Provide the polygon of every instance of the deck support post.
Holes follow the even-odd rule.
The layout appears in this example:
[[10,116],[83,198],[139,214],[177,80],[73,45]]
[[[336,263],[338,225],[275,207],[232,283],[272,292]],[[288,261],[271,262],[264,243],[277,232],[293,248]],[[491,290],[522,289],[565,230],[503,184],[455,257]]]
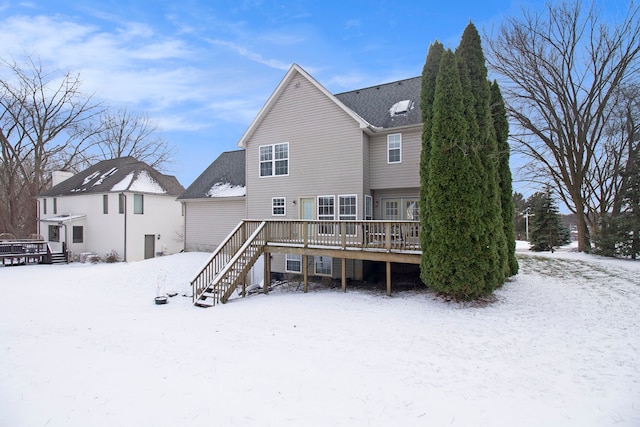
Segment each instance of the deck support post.
[[303,263],[303,278],[304,282],[303,283],[303,287],[304,293],[307,293],[308,289],[308,257],[307,255],[303,255],[302,259]]
[[342,258],[342,269],[341,273],[342,289],[343,292],[346,292],[346,258]]
[[263,253],[264,259],[264,267],[263,288],[263,292],[264,294],[268,294],[269,287],[271,282],[270,277],[271,279],[271,255],[268,251]]
[[386,264],[386,278],[387,292],[387,296],[391,296],[391,262],[387,261]]

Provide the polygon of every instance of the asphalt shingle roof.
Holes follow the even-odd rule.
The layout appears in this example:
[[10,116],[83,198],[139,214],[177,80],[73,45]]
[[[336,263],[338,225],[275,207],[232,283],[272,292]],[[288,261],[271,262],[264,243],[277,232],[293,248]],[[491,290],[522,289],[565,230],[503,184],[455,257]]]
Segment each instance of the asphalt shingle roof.
[[[333,95],[373,126],[386,129],[403,126],[420,124],[422,120],[420,108],[421,77],[412,78]],[[410,101],[408,112],[395,115],[389,111],[395,103],[406,100]]]
[[185,199],[208,198],[209,191],[215,184],[229,184],[233,186],[245,186],[245,150],[234,150],[236,151],[223,152],[187,189],[178,199]]
[[[143,162],[139,161],[132,157],[121,157],[102,161],[76,174],[62,182],[41,193],[39,197],[55,197],[84,194],[128,191],[131,186],[136,184],[138,178],[149,180],[142,176],[146,174],[152,181],[150,186],[161,189],[167,195],[177,196],[183,192],[184,188],[174,176],[165,175]],[[138,180],[138,188],[134,191],[144,193],[144,186],[140,185]],[[129,181],[124,181],[130,174],[134,174]],[[120,184],[117,190],[112,190],[116,184]],[[157,191],[148,191],[154,193],[160,193]]]

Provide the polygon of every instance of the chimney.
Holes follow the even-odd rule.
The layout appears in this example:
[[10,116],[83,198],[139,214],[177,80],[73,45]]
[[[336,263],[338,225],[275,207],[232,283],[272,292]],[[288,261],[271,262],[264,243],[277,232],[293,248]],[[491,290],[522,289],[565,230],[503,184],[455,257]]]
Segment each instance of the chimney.
[[52,174],[52,186],[54,186],[60,183],[73,176],[74,175],[72,172],[64,171],[53,171]]

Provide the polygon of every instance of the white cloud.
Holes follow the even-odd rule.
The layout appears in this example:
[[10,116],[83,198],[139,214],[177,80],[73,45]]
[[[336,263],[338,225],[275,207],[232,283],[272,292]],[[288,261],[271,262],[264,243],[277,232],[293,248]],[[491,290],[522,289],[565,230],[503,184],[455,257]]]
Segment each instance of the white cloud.
[[208,40],[212,45],[221,46],[234,51],[241,56],[253,61],[275,69],[287,71],[291,65],[275,59],[264,59],[261,55],[233,42],[215,39],[210,39]]

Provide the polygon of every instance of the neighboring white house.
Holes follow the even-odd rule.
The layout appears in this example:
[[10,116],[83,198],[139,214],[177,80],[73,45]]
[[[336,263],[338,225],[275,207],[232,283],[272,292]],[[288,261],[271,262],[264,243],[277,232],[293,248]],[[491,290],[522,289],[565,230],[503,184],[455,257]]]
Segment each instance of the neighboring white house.
[[103,161],[55,185],[38,196],[38,231],[47,241],[65,245],[75,258],[84,253],[92,253],[102,256],[115,251],[122,260],[133,261],[180,252],[184,246],[182,206],[175,198],[185,190],[174,176],[164,175],[148,165],[131,157],[124,157]]

